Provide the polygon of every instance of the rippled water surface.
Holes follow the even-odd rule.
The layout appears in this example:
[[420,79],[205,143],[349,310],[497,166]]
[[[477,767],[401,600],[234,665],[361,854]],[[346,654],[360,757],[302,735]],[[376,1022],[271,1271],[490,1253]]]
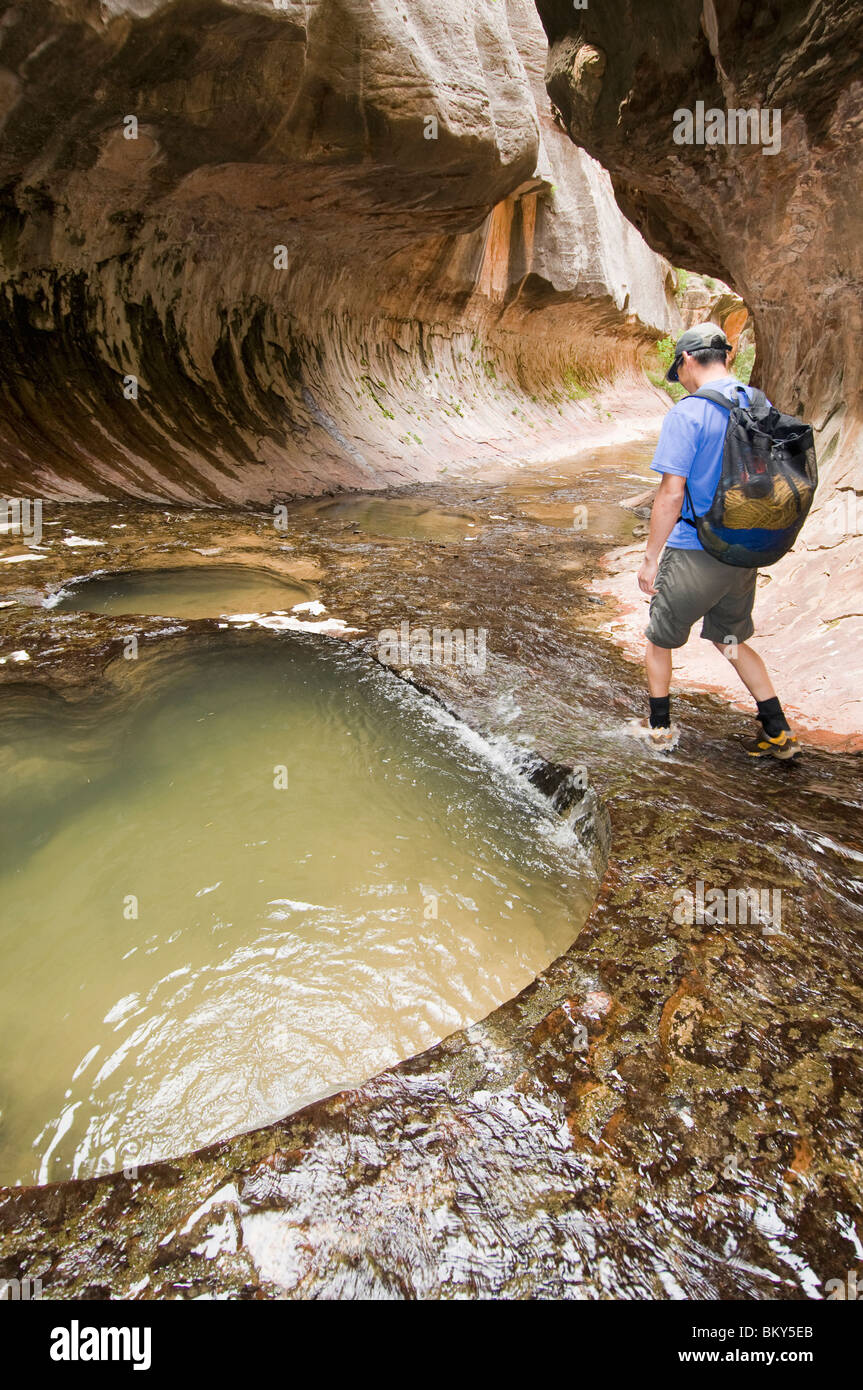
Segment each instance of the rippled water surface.
[[508,763],[506,752],[469,734],[437,706],[346,647],[307,640],[273,640],[267,653],[225,636],[223,645],[127,665],[127,687],[102,707],[25,706],[4,720],[1,809],[11,829],[0,865],[3,924],[0,1181],[29,1183],[87,1174],[185,1150],[287,1113],[306,1099],[359,1080],[431,1044],[513,995],[573,941],[594,891],[570,833]]
[[50,600],[48,605],[62,611],[91,612],[112,615],[134,614],[196,619],[248,612],[284,611],[310,599],[311,590],[306,586],[285,580],[264,570],[240,566],[203,564],[199,566],[96,575],[68,586]]

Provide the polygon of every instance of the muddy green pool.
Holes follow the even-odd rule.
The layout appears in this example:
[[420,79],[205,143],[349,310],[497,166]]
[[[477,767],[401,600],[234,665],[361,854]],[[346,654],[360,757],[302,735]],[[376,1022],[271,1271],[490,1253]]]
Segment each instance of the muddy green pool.
[[4,721],[2,813],[10,828],[0,860],[3,930],[0,1182],[25,1184],[93,1174],[173,1155],[286,1114],[307,1100],[360,1081],[483,1016],[518,991],[573,942],[595,889],[572,832],[513,768],[511,750],[470,733],[439,706],[344,645],[310,638],[276,638],[265,652],[242,650],[227,637],[221,647],[121,665],[122,687],[74,708],[19,696]]

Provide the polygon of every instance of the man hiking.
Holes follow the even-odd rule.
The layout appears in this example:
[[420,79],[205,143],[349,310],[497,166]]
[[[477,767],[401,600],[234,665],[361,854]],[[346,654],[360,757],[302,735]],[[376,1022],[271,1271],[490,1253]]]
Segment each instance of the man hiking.
[[[672,673],[672,651],[686,645],[694,621],[701,619],[701,635],[732,661],[739,676],[755,700],[763,733],[744,745],[750,756],[791,759],[801,751],[779,702],[763,660],[747,642],[754,631],[752,614],[758,570],[725,564],[704,551],[695,528],[681,519],[687,485],[696,516],[708,510],[720,477],[728,418],[726,412],[706,398],[688,395],[666,414],[651,468],[662,475],[654,500],[645,556],[638,572],[639,589],[652,597],[647,635],[646,666],[651,714],[638,729],[656,748],[671,748],[677,737],[671,721],[669,692]],[[678,340],[667,380],[680,383],[690,394],[705,386],[733,400],[741,390],[750,405],[752,393],[730,374],[731,345],[719,325],[708,322],[689,329]]]

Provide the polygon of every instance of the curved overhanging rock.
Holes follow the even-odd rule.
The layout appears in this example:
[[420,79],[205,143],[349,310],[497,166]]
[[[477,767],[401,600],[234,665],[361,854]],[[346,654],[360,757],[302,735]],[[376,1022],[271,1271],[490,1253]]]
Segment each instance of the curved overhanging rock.
[[[816,1293],[825,1278],[850,1268],[860,1197],[854,1122],[859,1109],[859,1040],[842,1020],[859,1015],[859,961],[851,930],[838,931],[849,867],[840,842],[849,805],[836,767],[816,757],[796,827],[772,792],[756,793],[748,822],[741,823],[740,786],[715,734],[732,730],[714,710],[699,715],[697,753],[661,771],[612,740],[596,774],[617,831],[615,851],[595,913],[579,942],[537,982],[488,1021],[355,1091],[321,1103],[277,1125],[128,1179],[118,1176],[49,1188],[5,1191],[0,1199],[0,1274],[42,1277],[50,1296],[339,1295],[795,1296]],[[86,415],[71,374],[86,364],[92,378],[93,452],[71,455],[61,482],[107,490],[105,414],[98,363],[111,383],[135,361],[122,289],[138,264],[123,244],[106,258],[104,305],[94,263],[81,259],[82,310],[64,319],[65,299],[39,301],[38,285],[51,286],[49,246],[15,282],[23,345],[41,344],[40,369],[57,374],[53,397],[36,371],[11,398],[34,432],[23,466],[36,467],[40,405],[64,403],[69,434]],[[596,754],[596,731],[628,696],[626,674],[594,640],[561,629],[556,611],[546,633],[523,604],[507,615],[508,657],[530,653],[523,684],[544,708],[566,709],[566,733],[548,752],[575,761]],[[796,909],[782,937],[680,926],[669,917],[669,900],[682,879],[738,883],[742,835],[760,879],[782,883]],[[179,390],[153,426],[152,454],[126,432],[113,445],[119,484],[144,491],[168,486],[158,454],[183,399]],[[182,225],[199,239],[188,261],[184,308],[243,266],[245,241],[227,266],[207,240],[202,206]],[[164,349],[166,371],[180,359],[202,391],[187,413],[202,412],[201,436],[219,420],[226,371],[188,350],[179,333]],[[553,594],[560,575],[525,554],[501,552],[502,575],[518,557],[520,596]],[[447,565],[446,601],[473,606],[481,567]],[[200,488],[195,438],[179,440],[175,487]],[[308,447],[272,465],[283,486],[323,442],[309,427]],[[346,430],[306,384],[308,418],[324,433]],[[613,334],[621,335],[622,296],[606,287],[599,308]],[[502,301],[486,296],[477,321],[501,334]],[[559,641],[583,647],[583,665],[561,672]],[[708,806],[703,796],[704,747],[710,748],[717,770]],[[443,249],[471,248],[458,237],[490,237],[482,221],[473,232],[446,234]],[[478,617],[499,613],[501,589],[496,583]],[[44,241],[61,232],[58,217],[44,208]],[[416,245],[433,259],[434,244],[406,239],[402,271]],[[159,6],[140,0],[110,8],[143,14]],[[210,275],[196,279],[202,246],[210,250]],[[257,342],[228,359],[243,372]],[[344,453],[324,457],[331,476],[345,466]],[[442,316],[459,297],[437,290]],[[355,599],[383,601],[380,582]],[[366,306],[376,303],[377,283],[363,287]],[[308,306],[329,280],[306,286]],[[148,320],[156,340],[167,319]],[[514,215],[526,195],[508,194]],[[226,485],[214,464],[213,493]],[[395,278],[381,292],[399,298]],[[276,216],[261,218],[272,238]],[[488,254],[487,267],[509,262]]]
[[[804,416],[816,426],[822,488],[795,552],[770,571],[771,620],[768,632],[794,649],[798,687],[788,698],[815,698],[829,680],[833,701],[840,705],[859,698],[857,675],[844,654],[863,638],[859,575],[863,552],[863,356],[863,245],[859,233],[863,168],[860,8],[847,0],[827,0],[815,8],[805,0],[760,4],[684,0],[672,7],[654,0],[574,8],[569,0],[538,0],[550,44],[547,79],[550,96],[572,138],[610,170],[620,205],[654,247],[678,263],[722,278],[738,291],[753,317],[758,347],[755,378],[782,409]],[[772,114],[766,131],[781,134],[781,149],[767,154],[752,144],[675,143],[675,115],[696,111],[701,101],[705,112],[758,109]]]
[[453,460],[560,447],[598,418],[586,399],[596,383],[636,369],[647,345],[676,325],[667,267],[619,214],[607,176],[552,125],[542,84],[545,36],[528,0],[493,5],[315,0],[113,0],[103,4],[39,0],[28,6],[3,5],[0,32],[3,209],[0,440],[0,490],[87,497],[129,494],[178,500],[243,501],[428,478]]
[[[711,0],[687,0],[672,9],[656,2],[575,9],[569,3],[539,2],[549,38],[548,91],[572,137],[609,168],[621,206],[662,254],[731,283],[752,311],[757,323],[761,373],[766,386],[790,408],[811,416],[822,432],[832,418],[831,439],[842,424],[849,444],[860,416],[861,374],[859,350],[863,251],[853,229],[860,214],[861,146],[858,134],[863,103],[858,5],[829,0],[814,15],[809,3],[753,6],[737,2],[717,11]],[[766,151],[767,144],[675,142],[676,112],[696,111],[698,101],[709,109],[780,111],[780,148]]]

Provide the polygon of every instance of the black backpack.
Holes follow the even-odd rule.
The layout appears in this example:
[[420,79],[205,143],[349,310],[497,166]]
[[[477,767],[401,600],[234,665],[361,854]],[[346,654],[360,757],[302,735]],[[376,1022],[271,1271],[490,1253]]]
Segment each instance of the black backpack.
[[774,564],[791,549],[812,505],[818,478],[812,427],[775,409],[760,390],[749,388],[752,404],[746,402],[743,385],[737,385],[741,396],[735,401],[705,387],[694,393],[727,411],[728,419],[720,478],[710,506],[703,516],[696,515],[687,483],[685,493],[691,515],[680,519],[695,527],[702,547],[715,558],[730,565],[755,568]]

